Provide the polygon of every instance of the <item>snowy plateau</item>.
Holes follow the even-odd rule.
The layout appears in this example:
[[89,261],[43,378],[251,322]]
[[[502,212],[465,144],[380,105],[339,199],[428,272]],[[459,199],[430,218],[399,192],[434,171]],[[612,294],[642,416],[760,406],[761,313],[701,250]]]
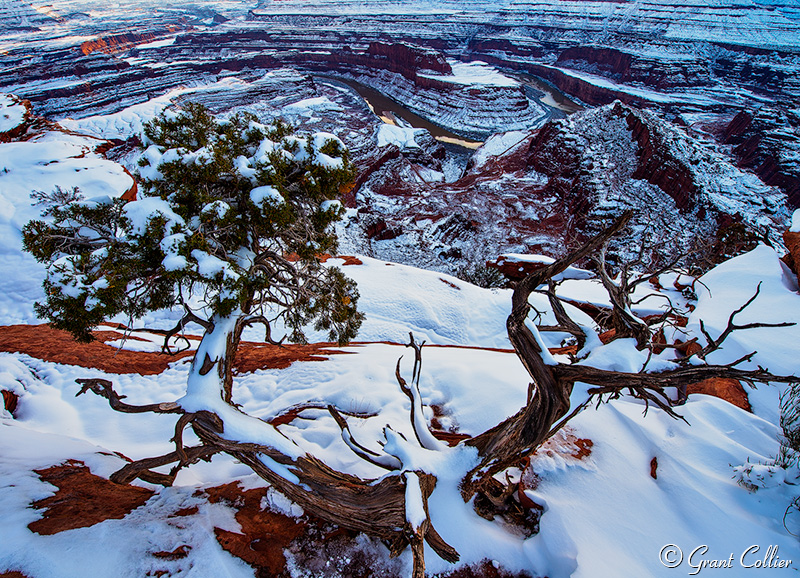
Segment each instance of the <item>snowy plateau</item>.
[[[800,6],[796,0],[378,0],[0,1],[0,578],[167,577],[346,577],[559,578],[800,576],[800,385],[800,196]],[[155,239],[163,274],[194,268],[199,277],[237,281],[239,273],[223,256],[179,249],[191,226],[161,198],[147,197],[144,179],[159,179],[169,160],[203,168],[209,149],[159,149],[143,132],[162,113],[172,118],[198,102],[224,123],[239,113],[253,114],[252,128],[283,119],[299,134],[286,157],[340,169],[344,161],[329,148],[340,144],[355,171],[340,200],[325,201],[320,210],[337,212],[338,255],[319,255],[324,272],[336,267],[357,285],[364,322],[349,345],[330,344],[327,330],[306,326],[307,344],[266,344],[261,326],[245,327],[236,357],[230,404],[207,385],[204,356],[224,351],[215,328],[185,319],[181,306],[102,320],[86,344],[47,324],[34,307],[52,295],[53,270],[23,249],[23,228],[41,217],[45,195],[78,189],[86,206],[123,206],[134,235],[150,234],[146,221],[159,211],[170,233]],[[231,162],[236,178],[250,179],[280,145],[265,138]],[[284,207],[286,191],[254,181],[246,202],[266,210]],[[630,219],[608,247],[568,260],[625,214]],[[516,440],[544,427],[536,442],[499,465]],[[202,211],[223,220],[233,207],[217,200]],[[291,330],[279,320],[270,327],[275,341]],[[211,443],[234,444],[228,451],[202,453]],[[95,395],[108,382],[120,398]],[[74,285],[60,290],[84,298]],[[189,299],[203,313],[200,294]]]

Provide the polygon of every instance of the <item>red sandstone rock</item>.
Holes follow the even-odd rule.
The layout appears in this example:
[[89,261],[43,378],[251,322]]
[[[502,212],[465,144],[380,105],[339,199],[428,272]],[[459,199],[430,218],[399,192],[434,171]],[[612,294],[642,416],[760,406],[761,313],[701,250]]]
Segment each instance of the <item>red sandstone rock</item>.
[[766,106],[754,111],[741,111],[729,122],[720,135],[724,143],[734,145],[733,152],[738,159],[739,166],[749,168],[759,176],[766,184],[776,186],[783,190],[794,207],[800,206],[800,172],[797,165],[790,160],[796,156],[796,152],[800,147],[800,117],[794,112],[771,106]]
[[616,329],[611,329],[602,333],[598,336],[600,340],[603,344],[607,344],[614,340],[616,336]]
[[260,504],[267,493],[267,488],[257,488],[249,490],[242,490],[237,481],[205,490],[211,503],[224,502],[237,509],[235,517],[241,528],[241,532],[233,532],[215,528],[216,537],[223,548],[259,570],[259,576],[271,576],[284,575],[286,560],[283,551],[294,540],[302,535],[306,525],[287,516],[262,509]]
[[91,526],[109,519],[121,519],[135,509],[142,505],[153,495],[154,491],[134,486],[117,484],[91,473],[82,462],[70,461],[61,465],[35,471],[42,480],[58,487],[56,495],[32,503],[33,508],[45,509],[42,518],[29,524],[28,529],[41,535],[49,535],[72,529]]
[[[100,339],[117,340],[123,337],[123,333],[109,332],[97,332],[98,340],[88,344],[75,342],[68,332],[53,329],[46,325],[0,326],[0,351],[25,353],[42,360],[89,368],[97,368],[108,373],[137,373],[141,375],[154,375],[163,372],[169,364],[186,357],[190,357],[194,352],[186,352],[170,355],[158,353],[122,350],[105,344]],[[237,372],[244,373],[267,368],[284,369],[296,361],[323,361],[330,355],[344,352],[333,348],[332,344],[288,345],[279,346],[249,342],[243,342],[238,350],[234,367]]]
[[698,394],[702,394],[711,395],[725,400],[749,412],[752,411],[747,395],[739,381],[734,379],[724,378],[710,378],[688,386],[687,391],[687,395]]
[[786,231],[783,236],[785,244],[789,252],[790,258],[791,260],[789,265],[798,275],[800,281],[800,270],[798,270],[798,264],[800,264],[800,232],[796,232]]
[[640,114],[633,110],[616,102],[614,112],[625,119],[633,135],[639,146],[639,163],[633,175],[633,179],[644,179],[660,188],[671,196],[675,201],[678,208],[683,211],[691,209],[694,205],[699,194],[699,188],[693,180],[691,172],[683,160],[670,155],[651,126],[644,122]]
[[415,78],[418,70],[428,70],[438,72],[442,74],[452,74],[452,69],[440,52],[403,43],[393,43],[371,42],[366,53],[374,58],[387,60],[389,70],[401,73],[410,78]]
[[530,575],[526,573],[517,574],[509,572],[501,567],[496,567],[492,561],[484,560],[477,564],[460,568],[447,574],[437,575],[437,578],[524,578]]
[[485,266],[498,270],[507,279],[511,281],[519,281],[523,279],[532,272],[545,267],[548,263],[537,263],[525,261],[508,260],[502,256],[492,261],[487,261]]
[[18,396],[13,392],[6,390],[2,390],[3,403],[6,410],[13,415],[18,403]]
[[132,181],[132,185],[121,197],[122,200],[129,201],[136,201],[138,192],[138,185],[135,179],[128,169],[123,167],[124,172],[130,176]]

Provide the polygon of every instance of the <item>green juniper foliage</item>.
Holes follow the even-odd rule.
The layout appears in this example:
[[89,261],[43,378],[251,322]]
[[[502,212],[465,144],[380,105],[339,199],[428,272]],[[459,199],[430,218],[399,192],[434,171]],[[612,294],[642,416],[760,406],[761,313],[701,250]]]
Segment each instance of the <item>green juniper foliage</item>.
[[202,105],[188,103],[180,113],[163,113],[145,126],[145,149],[139,162],[142,198],[130,202],[108,197],[84,199],[77,190],[35,194],[36,199],[43,207],[43,220],[30,221],[23,229],[24,248],[49,267],[44,285],[47,301],[36,305],[37,314],[83,341],[91,340],[91,330],[105,319],[122,313],[134,320],[151,311],[181,306],[201,318],[236,314],[262,318],[261,322],[271,324],[281,318],[293,341],[305,342],[302,327],[312,323],[317,330],[327,330],[331,340],[343,343],[354,337],[363,317],[356,309],[358,294],[355,284],[334,267],[321,266],[318,256],[324,253],[335,254],[337,241],[331,225],[344,213],[338,199],[341,189],[353,181],[354,173],[343,145],[335,136],[323,132],[301,138],[286,124],[261,125],[253,115],[240,114],[224,121],[215,119]]

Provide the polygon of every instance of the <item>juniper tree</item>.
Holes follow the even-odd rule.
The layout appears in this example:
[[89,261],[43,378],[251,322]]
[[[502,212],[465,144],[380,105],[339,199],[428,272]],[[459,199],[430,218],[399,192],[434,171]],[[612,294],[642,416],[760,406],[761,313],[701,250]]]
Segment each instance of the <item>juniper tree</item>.
[[327,132],[300,137],[281,121],[266,127],[250,114],[239,114],[225,121],[215,119],[203,106],[189,103],[180,113],[163,113],[144,126],[145,148],[139,161],[142,198],[130,202],[110,197],[83,199],[77,190],[36,195],[46,220],[31,221],[23,229],[24,248],[48,266],[44,302],[36,305],[37,314],[82,341],[92,340],[91,330],[107,318],[122,314],[133,320],[155,310],[181,308],[182,317],[165,342],[189,321],[201,325],[206,330],[197,352],[190,383],[215,365],[224,401],[231,402],[231,364],[243,329],[250,324],[264,324],[268,341],[276,323],[283,325],[292,341],[305,342],[305,326],[327,331],[330,340],[343,343],[354,337],[363,317],[357,308],[357,287],[336,268],[320,265],[319,254],[336,252],[336,237],[331,227],[344,211],[338,199],[341,190],[355,177],[342,141]]

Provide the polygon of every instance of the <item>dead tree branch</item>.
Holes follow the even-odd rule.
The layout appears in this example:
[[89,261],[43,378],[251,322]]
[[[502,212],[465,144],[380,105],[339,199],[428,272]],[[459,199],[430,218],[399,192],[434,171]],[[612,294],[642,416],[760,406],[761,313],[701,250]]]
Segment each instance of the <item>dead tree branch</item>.
[[82,386],[76,397],[90,390],[96,394],[107,399],[113,410],[125,413],[185,413],[176,402],[165,402],[140,406],[131,405],[120,401],[126,397],[118,395],[113,389],[112,383],[108,380],[96,378],[90,378],[86,379],[75,379]]
[[[544,349],[536,328],[528,321],[530,293],[578,260],[599,251],[600,257],[596,259],[601,278],[614,306],[618,336],[634,336],[645,345],[649,345],[649,330],[646,323],[632,315],[628,306],[629,294],[624,270],[618,285],[605,270],[604,252],[610,239],[625,227],[632,214],[626,212],[610,227],[570,254],[548,266],[534,271],[516,286],[512,299],[512,311],[507,320],[509,338],[517,355],[532,379],[526,406],[509,419],[463,443],[477,448],[481,461],[462,482],[462,494],[466,500],[488,483],[495,474],[525,458],[584,408],[595,395],[600,401],[605,393],[617,398],[625,390],[645,401],[645,412],[652,404],[675,418],[683,419],[673,410],[673,403],[665,390],[673,387],[685,392],[687,386],[712,377],[732,378],[752,385],[758,382],[798,382],[797,376],[776,376],[763,368],[753,371],[737,369],[736,365],[750,359],[753,353],[732,364],[719,366],[681,364],[677,361],[675,369],[656,373],[628,373],[604,370],[582,365],[569,365],[556,362]],[[755,296],[731,315],[727,328],[716,341],[702,328],[711,348],[717,348],[732,331],[754,327],[787,327],[789,323],[757,323],[738,325],[734,323],[735,317],[755,300]],[[592,385],[587,401],[570,411],[570,396],[576,382]]]
[[[154,483],[170,485],[181,468],[200,459],[207,459],[216,453],[226,453],[245,464],[294,502],[325,521],[391,542],[397,555],[409,545],[414,557],[414,576],[424,577],[424,551],[421,544],[425,541],[442,558],[453,563],[459,559],[458,553],[440,537],[430,522],[427,510],[427,501],[436,484],[435,476],[419,471],[402,473],[400,460],[382,465],[375,459],[381,455],[355,443],[349,445],[360,457],[397,473],[377,480],[364,480],[331,468],[316,458],[307,454],[294,459],[272,447],[227,439],[224,435],[224,423],[217,415],[204,411],[187,414],[175,403],[134,406],[120,402],[124,397],[115,392],[110,381],[99,379],[81,379],[82,388],[78,395],[90,390],[108,400],[112,409],[127,413],[180,413],[173,439],[177,449],[165,455],[136,461],[125,466],[111,476],[112,481],[125,484],[137,478]],[[415,480],[420,486],[426,519],[424,524],[415,528],[408,526],[407,484]],[[181,443],[185,426],[191,426],[203,445],[187,448]],[[350,431],[340,412],[329,408],[342,429]],[[177,462],[168,474],[151,471],[155,468]],[[414,368],[417,381],[421,358]],[[265,421],[263,427],[275,427]]]
[[[187,448],[182,448],[182,452],[174,451],[162,456],[135,461],[125,466],[112,474],[109,479],[114,483],[127,484],[138,478],[150,483],[166,486],[171,486],[179,469],[196,462],[201,459],[208,459],[217,452],[214,448],[203,445]],[[163,466],[175,462],[179,463],[171,469],[170,473],[166,474],[152,471],[152,468]]]
[[712,352],[720,349],[722,344],[733,331],[767,327],[772,328],[792,326],[796,324],[792,322],[768,323],[758,322],[738,325],[734,322],[735,318],[754,302],[760,293],[761,283],[759,281],[754,295],[741,306],[730,314],[726,327],[717,339],[712,338],[706,329],[704,322],[700,319],[700,329],[707,341],[707,345],[701,350],[695,354],[699,358],[705,360],[706,356]]

